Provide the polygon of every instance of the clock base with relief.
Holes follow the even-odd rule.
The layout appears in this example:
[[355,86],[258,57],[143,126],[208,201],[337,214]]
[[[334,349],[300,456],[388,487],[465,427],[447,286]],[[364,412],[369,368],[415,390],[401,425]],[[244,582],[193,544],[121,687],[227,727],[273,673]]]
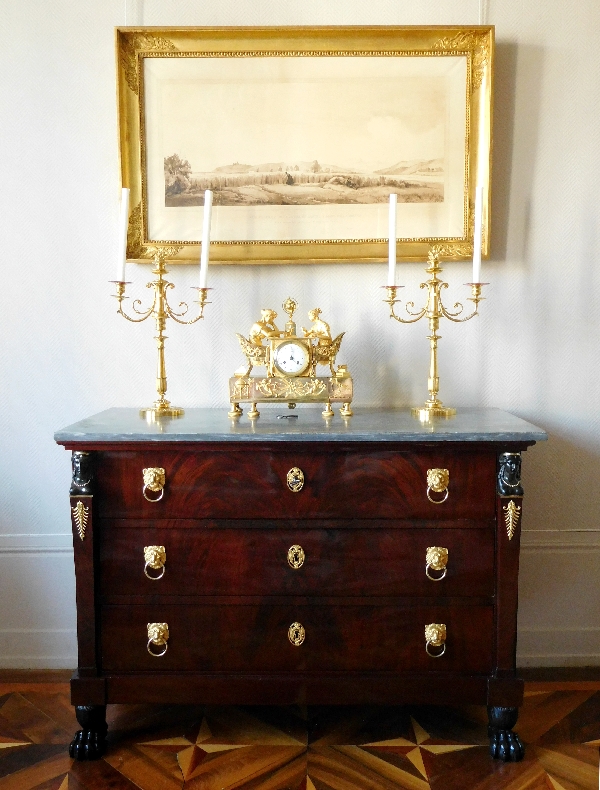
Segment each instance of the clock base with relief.
[[[323,417],[329,418],[334,415],[332,403],[342,403],[340,414],[344,417],[352,416],[353,381],[345,365],[334,366],[344,333],[333,338],[328,324],[320,318],[321,311],[318,307],[307,313],[312,324],[309,328],[302,327],[302,334],[298,334],[293,317],[298,302],[289,297],[282,305],[289,318],[283,330],[278,329],[275,323],[277,313],[271,309],[263,309],[259,320],[252,325],[247,338],[240,334],[236,335],[247,361],[229,380],[229,397],[232,407],[229,416],[235,418],[244,414],[240,403],[250,403],[248,417],[254,419],[260,416],[257,405],[261,403],[286,403],[291,410],[299,403],[324,403]],[[251,372],[256,367],[265,367],[266,375],[252,377]],[[321,376],[317,375],[319,365],[329,367],[329,375]]]

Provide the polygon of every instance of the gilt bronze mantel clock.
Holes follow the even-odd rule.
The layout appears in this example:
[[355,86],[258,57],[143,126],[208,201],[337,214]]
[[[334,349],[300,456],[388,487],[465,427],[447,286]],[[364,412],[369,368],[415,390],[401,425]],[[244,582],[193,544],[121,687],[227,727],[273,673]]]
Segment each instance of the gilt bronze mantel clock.
[[[278,314],[272,309],[263,309],[259,320],[252,325],[247,338],[239,334],[237,336],[248,363],[239,369],[229,381],[229,392],[232,409],[229,413],[229,417],[239,417],[243,412],[240,403],[251,403],[251,408],[247,415],[252,419],[259,417],[257,404],[263,402],[287,403],[289,408],[295,408],[297,403],[325,403],[324,418],[332,417],[334,413],[331,404],[336,402],[343,403],[339,413],[346,418],[352,415],[351,404],[353,393],[353,381],[345,365],[334,367],[344,333],[332,338],[330,327],[320,316],[322,311],[317,307],[307,313],[312,324],[309,328],[302,327],[302,334],[298,334],[293,317],[298,303],[290,297],[282,305],[289,318],[282,331],[274,324]],[[317,376],[317,365],[329,365],[330,376]],[[252,369],[261,366],[266,367],[266,376],[250,376]]]

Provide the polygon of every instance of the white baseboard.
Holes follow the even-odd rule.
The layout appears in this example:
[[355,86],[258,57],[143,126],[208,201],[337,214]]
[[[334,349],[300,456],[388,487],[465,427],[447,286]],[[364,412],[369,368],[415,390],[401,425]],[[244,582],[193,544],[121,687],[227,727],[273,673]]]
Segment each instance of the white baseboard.
[[0,535],[0,648],[0,668],[50,668],[54,669],[75,667],[77,662],[75,594],[72,538],[69,533],[54,534],[11,534]]
[[520,628],[518,632],[517,663],[518,667],[569,667],[600,666],[600,627],[574,628],[563,628],[546,629],[536,628]]
[[75,629],[1,629],[0,634],[0,669],[69,669],[77,666],[77,638]]

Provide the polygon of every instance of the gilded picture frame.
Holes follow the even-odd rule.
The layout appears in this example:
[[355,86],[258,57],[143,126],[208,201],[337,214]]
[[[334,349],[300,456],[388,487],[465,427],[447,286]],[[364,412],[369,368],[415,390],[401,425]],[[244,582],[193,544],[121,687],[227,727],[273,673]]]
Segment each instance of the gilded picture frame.
[[388,256],[388,192],[398,193],[397,257],[406,260],[425,260],[431,244],[437,244],[446,260],[472,257],[475,186],[483,186],[482,255],[489,255],[490,191],[494,41],[494,26],[428,27],[116,28],[118,111],[122,185],[131,189],[127,253],[128,260],[147,261],[160,247],[173,263],[199,260],[204,188],[214,189],[210,260],[222,264],[381,262]]

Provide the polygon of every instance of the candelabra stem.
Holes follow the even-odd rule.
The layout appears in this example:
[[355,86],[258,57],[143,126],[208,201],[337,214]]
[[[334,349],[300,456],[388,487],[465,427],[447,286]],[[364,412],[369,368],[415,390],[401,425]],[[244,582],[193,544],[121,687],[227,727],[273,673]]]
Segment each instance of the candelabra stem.
[[[151,407],[140,410],[140,414],[145,417],[150,415],[155,416],[164,416],[177,417],[184,414],[184,409],[171,406],[170,401],[166,399],[165,395],[167,390],[167,381],[165,357],[165,341],[167,337],[164,333],[166,326],[166,315],[161,307],[164,297],[164,289],[159,289],[159,294],[156,317],[156,326],[157,334],[155,337],[157,348],[157,364],[156,389],[158,397]],[[161,290],[163,292],[161,300]]]
[[183,415],[184,409],[172,407],[170,401],[166,399],[167,383],[165,355],[165,343],[166,337],[165,333],[168,310],[166,290],[173,285],[165,280],[164,276],[167,272],[163,255],[158,254],[155,258],[155,267],[152,272],[158,278],[147,286],[154,288],[156,297],[154,312],[156,327],[157,365],[156,384],[157,398],[152,407],[141,409],[140,414],[145,417],[151,416],[170,417],[177,417]]
[[429,315],[429,326],[431,334],[428,337],[430,344],[430,361],[428,381],[428,390],[429,396],[423,407],[415,407],[411,410],[413,415],[424,421],[428,420],[432,417],[447,417],[456,414],[456,409],[443,406],[442,402],[438,399],[439,385],[439,380],[437,358],[437,351],[438,341],[442,337],[436,333],[439,327],[439,317],[436,315]]

